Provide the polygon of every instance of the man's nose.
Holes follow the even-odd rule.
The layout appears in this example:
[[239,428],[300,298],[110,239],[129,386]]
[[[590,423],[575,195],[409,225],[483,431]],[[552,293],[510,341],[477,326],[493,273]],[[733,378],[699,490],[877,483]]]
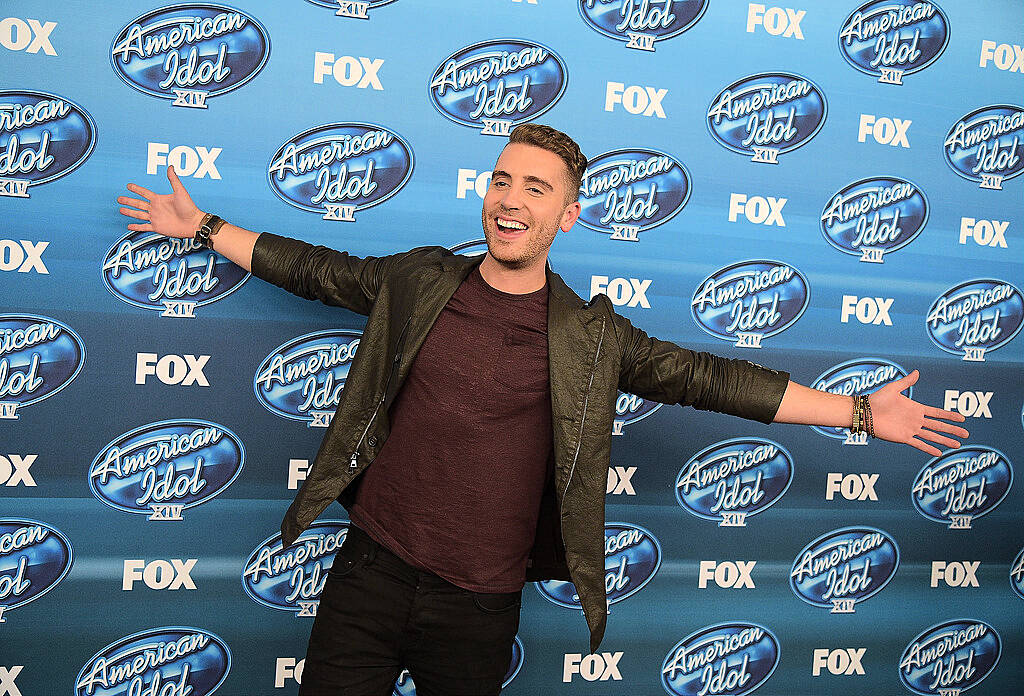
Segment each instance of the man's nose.
[[516,186],[511,186],[506,189],[501,199],[501,202],[504,207],[508,209],[518,209],[521,205],[522,201],[521,192]]

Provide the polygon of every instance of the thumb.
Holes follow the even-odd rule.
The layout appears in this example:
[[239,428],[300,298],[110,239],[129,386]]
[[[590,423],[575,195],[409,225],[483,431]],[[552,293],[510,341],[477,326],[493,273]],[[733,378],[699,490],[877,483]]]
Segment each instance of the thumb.
[[167,177],[171,185],[172,189],[175,193],[183,193],[185,190],[178,177],[172,164],[167,167]]
[[902,391],[909,387],[913,386],[918,380],[920,375],[919,371],[915,369],[910,372],[909,374],[893,383],[899,387],[899,391]]

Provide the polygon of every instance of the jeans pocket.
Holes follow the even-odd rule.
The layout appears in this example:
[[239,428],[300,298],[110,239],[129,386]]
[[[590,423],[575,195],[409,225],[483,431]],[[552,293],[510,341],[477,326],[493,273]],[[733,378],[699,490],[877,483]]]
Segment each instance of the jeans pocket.
[[477,608],[487,614],[503,614],[519,608],[521,603],[521,591],[506,593],[480,593],[476,592],[472,593],[474,603]]
[[[363,539],[351,538],[351,542],[348,536],[335,556],[332,566],[328,571],[328,575],[339,578],[349,575],[357,569],[368,565],[373,561],[376,550],[375,544],[367,538]],[[353,534],[350,529],[349,535]]]

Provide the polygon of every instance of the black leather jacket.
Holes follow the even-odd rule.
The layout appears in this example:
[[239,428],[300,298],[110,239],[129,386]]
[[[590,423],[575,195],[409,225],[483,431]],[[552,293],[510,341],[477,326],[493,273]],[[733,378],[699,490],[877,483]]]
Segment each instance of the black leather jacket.
[[[771,423],[788,382],[788,375],[750,363],[692,351],[648,336],[614,311],[609,299],[603,294],[586,303],[549,269],[548,336],[553,438],[554,476],[545,494],[526,580],[561,579],[574,582],[591,632],[591,652],[595,651],[603,636],[607,617],[604,558],[604,510],[614,408],[619,389],[661,403],[678,403]],[[359,257],[266,233],[257,238],[252,261],[253,274],[300,296],[369,315],[336,412],[326,432],[310,472],[281,524],[286,547],[336,498],[346,505],[354,500],[356,486],[349,486],[373,461],[390,432],[388,411],[433,323],[456,289],[482,257],[461,256],[439,247],[425,247],[387,257]]]

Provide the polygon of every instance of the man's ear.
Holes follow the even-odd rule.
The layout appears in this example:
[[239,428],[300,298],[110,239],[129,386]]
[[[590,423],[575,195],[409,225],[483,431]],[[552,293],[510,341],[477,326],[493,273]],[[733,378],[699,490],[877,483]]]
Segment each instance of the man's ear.
[[576,222],[581,212],[581,204],[577,201],[566,207],[560,225],[561,231],[568,232]]

